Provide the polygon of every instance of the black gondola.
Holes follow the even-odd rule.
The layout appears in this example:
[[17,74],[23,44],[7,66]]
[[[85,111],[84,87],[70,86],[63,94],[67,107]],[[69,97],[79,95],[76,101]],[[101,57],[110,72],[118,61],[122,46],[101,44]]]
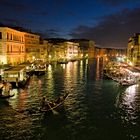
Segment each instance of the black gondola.
[[41,107],[40,111],[43,112],[48,112],[52,111],[57,108],[63,104],[68,95],[69,94],[64,94],[66,95],[60,96],[57,100],[49,102],[48,102],[42,107]]
[[14,96],[14,94],[10,95],[0,95],[0,99],[6,99]]

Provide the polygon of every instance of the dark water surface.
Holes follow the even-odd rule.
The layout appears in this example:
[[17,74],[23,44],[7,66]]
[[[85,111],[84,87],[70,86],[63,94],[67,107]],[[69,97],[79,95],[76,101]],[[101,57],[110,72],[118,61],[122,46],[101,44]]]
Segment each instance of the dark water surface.
[[[139,84],[128,87],[122,87],[113,81],[107,79],[103,79],[103,72],[102,74],[103,63],[98,59],[97,61],[93,60],[89,60],[76,62],[71,62],[66,65],[57,65],[49,66],[47,71],[45,75],[40,77],[34,76],[30,78],[29,84],[26,89],[14,90],[16,94],[13,98],[6,100],[0,100],[0,140],[6,140],[4,139],[13,140],[140,140],[140,88]],[[70,93],[68,97],[65,101],[63,106],[53,114],[44,114],[39,111],[40,103],[43,96],[46,96],[49,100],[54,99],[66,93]]]

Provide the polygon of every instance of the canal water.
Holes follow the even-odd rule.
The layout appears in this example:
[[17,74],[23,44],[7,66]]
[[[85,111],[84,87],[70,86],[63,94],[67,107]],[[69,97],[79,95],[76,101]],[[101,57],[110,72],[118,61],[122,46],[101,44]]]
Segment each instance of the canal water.
[[[87,60],[74,62],[70,62],[65,65],[49,65],[46,74],[42,76],[32,76],[26,88],[18,90],[14,89],[15,96],[7,100],[0,99],[0,140],[140,140],[140,85],[135,85],[128,87],[122,87],[115,82],[111,80],[103,78],[103,66],[104,64],[102,60],[98,59],[99,60]],[[41,113],[39,109],[40,108],[41,100],[44,96],[49,100],[55,99],[61,95],[65,94],[65,92],[69,94],[62,107],[57,110],[47,114]]]

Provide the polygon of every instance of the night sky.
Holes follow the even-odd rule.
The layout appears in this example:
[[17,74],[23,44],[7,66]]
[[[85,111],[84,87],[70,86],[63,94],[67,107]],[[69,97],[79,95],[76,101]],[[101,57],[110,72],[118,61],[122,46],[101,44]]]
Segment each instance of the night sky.
[[0,0],[0,23],[18,26],[20,26],[42,34],[44,38],[54,38],[54,37],[70,39],[75,38],[90,39],[95,41],[96,45],[100,47],[107,47],[111,48],[113,47],[122,48],[126,48],[128,41],[129,37],[134,35],[134,33],[140,32],[140,0]]

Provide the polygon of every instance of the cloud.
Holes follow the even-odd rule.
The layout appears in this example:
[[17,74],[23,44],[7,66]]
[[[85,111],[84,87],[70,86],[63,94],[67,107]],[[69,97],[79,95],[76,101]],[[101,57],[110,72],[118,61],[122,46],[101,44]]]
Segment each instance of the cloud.
[[37,32],[44,38],[53,38],[58,37],[56,38],[60,37],[60,30],[58,29],[50,28],[43,31],[39,30]]
[[113,15],[107,16],[103,18],[97,26],[93,26],[89,27],[90,26],[84,26],[80,25],[73,30],[70,35],[73,37],[71,38],[82,38],[94,40],[96,43],[102,47],[112,47],[123,48],[127,47],[127,42],[129,37],[133,35],[134,33],[139,32],[140,32],[140,8],[138,8],[134,10],[130,10],[126,9],[120,12]]

